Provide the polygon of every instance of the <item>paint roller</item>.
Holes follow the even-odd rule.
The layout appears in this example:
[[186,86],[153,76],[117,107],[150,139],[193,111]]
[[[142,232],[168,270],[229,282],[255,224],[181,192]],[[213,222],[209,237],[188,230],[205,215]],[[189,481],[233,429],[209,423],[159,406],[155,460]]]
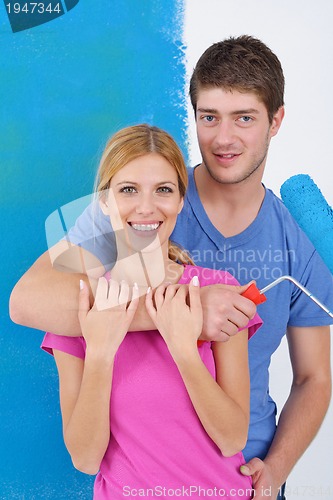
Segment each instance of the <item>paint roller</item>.
[[[332,273],[333,273],[333,211],[325,199],[320,190],[308,174],[300,174],[292,177],[285,181],[280,190],[282,200],[289,211],[308,237]],[[258,289],[255,284],[251,284],[249,287],[242,295],[251,300],[257,305],[267,301],[264,293],[280,283],[286,280],[290,281],[302,291],[331,317],[333,318],[333,313],[307,289],[294,278],[290,276],[282,276],[262,289]]]
[[292,177],[285,181],[280,190],[282,200],[291,214],[308,237],[333,275],[333,211],[322,194],[320,190],[308,174],[300,174]]
[[263,294],[283,281],[287,280],[291,282],[295,285],[331,317],[333,318],[333,313],[317,298],[306,288],[302,285],[294,278],[290,276],[286,275],[275,280],[264,288],[259,290],[253,282],[241,295],[249,299],[257,305],[258,305],[266,301],[266,296]]

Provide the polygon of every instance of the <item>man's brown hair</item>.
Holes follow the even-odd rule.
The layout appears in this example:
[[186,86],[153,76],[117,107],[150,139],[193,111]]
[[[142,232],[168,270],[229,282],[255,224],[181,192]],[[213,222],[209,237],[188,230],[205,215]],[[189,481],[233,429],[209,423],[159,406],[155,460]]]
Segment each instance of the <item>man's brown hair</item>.
[[284,75],[279,59],[264,43],[257,39],[247,35],[244,35],[236,38],[232,37],[212,45],[204,52],[198,61],[192,75],[190,83],[190,96],[192,105],[196,114],[198,95],[200,90],[214,87],[221,88],[228,91],[249,92],[255,93],[265,106],[267,110],[270,123],[272,122],[273,116],[284,103]]

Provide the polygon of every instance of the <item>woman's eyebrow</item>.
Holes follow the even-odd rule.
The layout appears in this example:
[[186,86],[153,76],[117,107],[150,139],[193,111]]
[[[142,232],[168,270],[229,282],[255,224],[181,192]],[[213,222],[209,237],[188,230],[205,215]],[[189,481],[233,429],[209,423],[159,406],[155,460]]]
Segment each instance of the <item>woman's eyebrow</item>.
[[[140,184],[138,183],[133,181],[127,180],[128,181],[124,180],[126,181],[122,181],[116,184],[118,187],[118,185],[127,184],[135,185],[136,186]],[[164,180],[166,181],[161,181],[155,184],[158,185],[167,184],[171,184],[175,186],[177,186],[177,184],[170,180]]]

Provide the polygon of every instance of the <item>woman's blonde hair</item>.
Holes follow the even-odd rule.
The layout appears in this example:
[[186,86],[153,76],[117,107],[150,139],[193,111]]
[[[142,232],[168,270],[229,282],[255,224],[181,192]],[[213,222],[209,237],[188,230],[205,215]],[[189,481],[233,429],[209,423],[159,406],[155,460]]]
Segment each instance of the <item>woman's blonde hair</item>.
[[[188,179],[186,167],[182,154],[178,146],[172,137],[165,131],[156,127],[145,124],[141,124],[124,128],[113,135],[108,142],[102,155],[99,166],[95,184],[97,193],[101,196],[105,190],[109,188],[112,177],[127,164],[135,159],[150,153],[157,153],[166,159],[175,169],[177,173],[179,190],[181,197],[185,196],[188,183]],[[169,258],[174,261],[177,261],[183,264],[193,264],[192,260],[185,250],[182,249],[177,245],[169,241]]]

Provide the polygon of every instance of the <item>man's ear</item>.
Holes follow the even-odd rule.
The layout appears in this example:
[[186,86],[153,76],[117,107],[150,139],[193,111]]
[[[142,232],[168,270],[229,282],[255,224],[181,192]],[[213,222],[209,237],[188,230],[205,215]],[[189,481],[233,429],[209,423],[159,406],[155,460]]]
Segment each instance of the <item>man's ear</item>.
[[284,106],[281,106],[278,110],[273,116],[272,123],[270,129],[270,137],[271,137],[275,136],[278,132],[284,117],[285,111]]

